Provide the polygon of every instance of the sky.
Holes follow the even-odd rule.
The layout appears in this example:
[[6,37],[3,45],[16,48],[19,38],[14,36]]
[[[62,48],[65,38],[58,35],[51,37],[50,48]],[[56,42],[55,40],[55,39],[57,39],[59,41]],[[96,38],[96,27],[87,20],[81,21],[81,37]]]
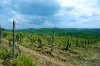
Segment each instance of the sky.
[[100,28],[100,0],[0,0],[0,23],[1,27],[10,29],[11,27],[12,29],[12,24],[14,19],[16,22],[16,28],[18,29],[35,28],[50,28],[54,27],[65,28]]

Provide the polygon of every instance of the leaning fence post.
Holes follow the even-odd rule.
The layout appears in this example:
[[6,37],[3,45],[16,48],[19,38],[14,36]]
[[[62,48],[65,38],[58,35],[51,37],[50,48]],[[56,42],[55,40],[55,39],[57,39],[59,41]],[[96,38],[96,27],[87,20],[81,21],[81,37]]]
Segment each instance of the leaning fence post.
[[1,43],[2,31],[1,24],[0,27],[0,45]]
[[53,31],[52,38],[52,43],[51,50],[51,54],[53,52],[55,43],[54,43],[55,31]]
[[13,58],[15,58],[15,21],[13,21]]

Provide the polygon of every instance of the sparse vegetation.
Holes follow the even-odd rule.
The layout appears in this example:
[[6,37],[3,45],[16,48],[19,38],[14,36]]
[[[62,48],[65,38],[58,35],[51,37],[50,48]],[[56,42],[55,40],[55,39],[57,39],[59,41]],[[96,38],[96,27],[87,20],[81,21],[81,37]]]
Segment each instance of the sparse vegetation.
[[[54,39],[55,42],[54,43],[55,45],[53,49],[53,52],[51,53],[52,37],[52,33],[53,29],[51,32],[51,34],[48,34],[47,32],[46,36],[44,31],[43,35],[41,32],[36,34],[37,33],[27,33],[21,32],[21,31],[16,34],[18,37],[16,37],[17,39],[16,43],[20,46],[20,45],[24,46],[29,49],[33,51],[35,51],[40,54],[40,58],[41,56],[42,55],[43,55],[47,57],[47,58],[51,58],[59,60],[60,62],[64,62],[66,65],[66,63],[69,64],[76,66],[80,65],[84,66],[88,65],[86,66],[96,65],[96,66],[100,65],[100,63],[97,62],[100,62],[100,56],[99,58],[100,54],[99,52],[100,46],[100,33],[97,31],[93,29],[94,30],[88,30],[88,32],[86,28],[86,30],[74,30],[76,31],[71,30],[67,30],[65,31],[65,29],[63,31],[60,31],[58,31],[62,33],[55,32],[56,33]],[[2,37],[12,42],[12,36],[10,32],[8,31],[3,31],[3,35],[5,35]],[[18,57],[17,60],[14,61],[13,65],[18,66],[23,66],[24,64],[23,60],[20,60],[20,57]],[[34,61],[33,66],[34,64],[34,63],[38,65],[38,63],[43,64],[42,66],[44,65],[45,66],[45,64],[46,63],[49,64],[47,59],[46,61],[45,58],[42,62],[44,63],[41,63],[36,61],[40,61],[36,59],[41,59],[34,56]],[[24,59],[26,60],[31,62],[32,61],[33,63],[33,60],[29,61],[31,60]],[[55,31],[57,31],[60,29],[55,29]],[[20,33],[22,35],[19,39]],[[64,31],[66,34],[63,34],[63,32]],[[30,57],[32,57],[31,54],[30,55],[29,53]],[[52,66],[52,61],[51,64]],[[56,66],[55,63],[54,65]],[[10,54],[9,52],[8,54]],[[45,61],[45,63],[43,62]]]

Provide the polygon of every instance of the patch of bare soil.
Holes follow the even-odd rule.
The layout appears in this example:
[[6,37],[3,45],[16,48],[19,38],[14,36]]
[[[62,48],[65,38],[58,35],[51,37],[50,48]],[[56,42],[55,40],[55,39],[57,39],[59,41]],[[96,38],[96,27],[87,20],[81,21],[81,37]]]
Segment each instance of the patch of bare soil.
[[5,66],[3,64],[4,60],[0,59],[0,66]]
[[22,46],[20,46],[20,47],[22,51],[23,52],[28,55],[33,59],[36,64],[36,65],[41,66],[73,66],[71,64],[62,62],[62,61],[56,59],[51,57],[46,56],[42,54],[38,53],[35,51]]

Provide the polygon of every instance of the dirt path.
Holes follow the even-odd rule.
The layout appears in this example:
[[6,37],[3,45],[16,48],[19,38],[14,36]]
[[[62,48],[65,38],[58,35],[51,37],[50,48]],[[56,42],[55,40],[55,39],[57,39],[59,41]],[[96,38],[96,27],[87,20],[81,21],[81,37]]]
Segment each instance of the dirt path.
[[5,66],[2,64],[4,60],[0,59],[0,66]]
[[[52,57],[46,56],[37,52],[33,50],[20,45],[21,46],[19,46],[22,52],[22,53],[26,54],[32,58],[36,65],[37,66],[73,66],[71,64],[63,62],[59,60]],[[4,44],[8,44],[8,41],[4,39],[2,39],[3,43]]]
[[[29,55],[30,57],[33,58],[34,61],[38,61],[36,62],[38,64],[38,66],[70,66],[70,65],[59,60],[53,58],[51,58],[47,56],[44,56],[44,55],[36,52],[36,51],[27,48],[22,46],[19,47],[21,48],[22,52],[23,52]],[[39,62],[40,62],[40,63]],[[38,63],[39,63],[39,64]]]

